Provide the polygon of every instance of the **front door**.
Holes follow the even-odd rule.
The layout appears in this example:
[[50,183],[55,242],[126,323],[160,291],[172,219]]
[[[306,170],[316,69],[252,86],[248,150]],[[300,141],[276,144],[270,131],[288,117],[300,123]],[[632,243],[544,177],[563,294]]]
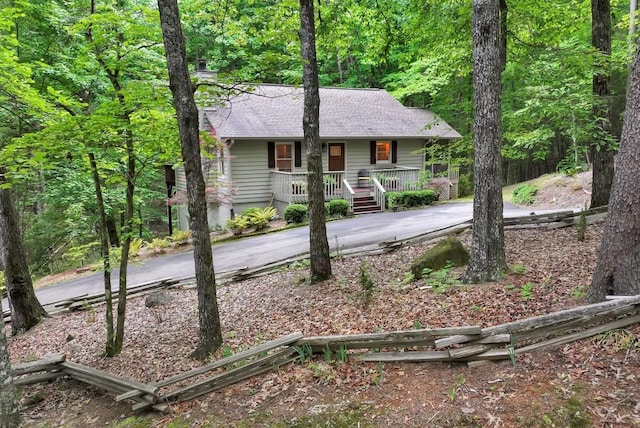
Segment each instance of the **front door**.
[[345,143],[341,143],[330,142],[328,145],[328,171],[345,171]]

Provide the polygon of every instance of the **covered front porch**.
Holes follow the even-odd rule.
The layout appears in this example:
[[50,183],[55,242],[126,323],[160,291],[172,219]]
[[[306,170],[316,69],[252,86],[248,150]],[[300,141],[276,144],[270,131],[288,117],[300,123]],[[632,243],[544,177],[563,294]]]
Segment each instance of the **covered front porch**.
[[[398,166],[393,168],[363,169],[354,174],[347,171],[327,171],[323,173],[325,201],[341,198],[348,201],[353,213],[378,212],[385,210],[385,192],[397,192],[424,189],[423,171],[419,168]],[[271,171],[271,185],[273,196],[273,204],[281,214],[289,204],[300,203],[304,204],[308,202],[307,180],[307,173]]]

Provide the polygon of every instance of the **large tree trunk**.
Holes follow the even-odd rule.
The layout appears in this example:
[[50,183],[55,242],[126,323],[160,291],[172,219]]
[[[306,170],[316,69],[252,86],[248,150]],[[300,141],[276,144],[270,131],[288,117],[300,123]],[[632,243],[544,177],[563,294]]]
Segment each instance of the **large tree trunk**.
[[637,243],[640,239],[640,191],[640,161],[640,90],[640,44],[639,42],[627,93],[627,107],[623,125],[621,141],[613,182],[606,223],[596,268],[588,295],[588,301],[595,302],[603,300],[607,294],[626,295],[640,295],[640,247]]
[[[4,322],[0,322],[0,413],[0,428],[14,428],[19,426],[20,420],[19,406],[11,369],[11,365],[8,351],[6,337]],[[2,305],[0,300],[0,313],[2,313]]]
[[[592,142],[591,155],[593,164],[592,173],[592,184],[591,207],[603,206],[608,204],[614,171],[614,153],[611,149],[609,142],[611,138],[611,80],[610,65],[601,63],[599,70],[594,73],[592,84],[595,104],[593,110],[595,124],[598,130],[596,133],[598,141]],[[592,46],[609,60],[611,53],[611,21],[610,0],[591,0],[592,20]]]
[[474,193],[471,256],[469,265],[464,275],[464,281],[470,283],[499,280],[506,268],[503,227],[503,207],[501,181],[501,65],[499,41],[500,35],[499,23],[500,19],[499,0],[473,0],[474,117]]
[[309,195],[310,245],[310,277],[311,283],[319,282],[328,279],[331,275],[331,266],[329,248],[326,230],[326,222],[324,204],[324,191],[321,146],[319,131],[319,111],[320,105],[317,62],[316,56],[314,16],[313,0],[300,0],[300,12],[301,26],[300,30],[301,52],[303,67],[304,101],[303,130],[307,149],[308,187]]
[[[13,202],[10,189],[0,187],[0,255],[2,259],[0,266],[4,267],[5,277],[12,322],[12,335],[19,334],[38,324],[41,319],[47,315],[36,297],[26,258],[17,211]],[[0,167],[0,185],[5,183],[4,178],[4,169]]]
[[107,338],[105,348],[105,355],[116,355],[115,348],[115,337],[113,321],[113,306],[111,284],[111,274],[110,253],[108,225],[105,209],[101,182],[96,163],[94,154],[89,152],[88,156],[93,177],[96,196],[96,201],[100,219],[100,231],[101,253],[103,261],[103,275],[105,295],[105,318],[107,333]]
[[215,277],[212,252],[210,241],[205,194],[205,184],[202,172],[199,139],[199,128],[197,108],[194,99],[194,88],[189,75],[183,34],[176,0],[158,0],[159,9],[173,100],[177,115],[185,171],[188,202],[189,223],[193,239],[195,270],[198,294],[198,305],[200,334],[199,344],[192,356],[199,359],[204,359],[222,344],[222,337],[217,302]]

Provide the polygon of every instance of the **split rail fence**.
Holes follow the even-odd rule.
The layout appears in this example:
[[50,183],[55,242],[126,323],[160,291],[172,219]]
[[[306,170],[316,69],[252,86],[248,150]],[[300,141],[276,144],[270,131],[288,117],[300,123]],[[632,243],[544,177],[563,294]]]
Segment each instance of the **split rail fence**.
[[305,337],[300,333],[295,333],[273,340],[206,365],[159,381],[147,384],[68,361],[61,355],[49,356],[37,361],[18,364],[13,367],[14,380],[17,385],[26,385],[49,380],[64,376],[95,386],[116,395],[116,401],[133,400],[133,410],[152,409],[165,412],[172,402],[186,401],[270,371],[296,360],[303,361],[327,350],[343,352],[351,361],[382,362],[423,362],[436,361],[465,362],[471,366],[493,360],[511,360],[515,365],[517,355],[554,347],[590,337],[615,329],[623,328],[640,322],[640,295],[574,308],[485,328],[474,326],[440,328],[351,335]]

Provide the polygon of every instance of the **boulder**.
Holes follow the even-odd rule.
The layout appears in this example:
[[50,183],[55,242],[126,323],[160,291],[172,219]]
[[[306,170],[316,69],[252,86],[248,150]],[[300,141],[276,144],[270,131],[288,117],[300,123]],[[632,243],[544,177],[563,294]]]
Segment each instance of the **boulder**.
[[145,306],[149,308],[166,305],[173,301],[175,299],[167,293],[161,291],[157,291],[148,295],[145,301]]
[[432,248],[428,250],[419,258],[414,261],[411,266],[411,271],[416,279],[422,278],[422,272],[425,267],[435,271],[445,268],[449,262],[455,267],[463,266],[469,263],[469,252],[457,238],[453,237],[448,237],[440,242]]

